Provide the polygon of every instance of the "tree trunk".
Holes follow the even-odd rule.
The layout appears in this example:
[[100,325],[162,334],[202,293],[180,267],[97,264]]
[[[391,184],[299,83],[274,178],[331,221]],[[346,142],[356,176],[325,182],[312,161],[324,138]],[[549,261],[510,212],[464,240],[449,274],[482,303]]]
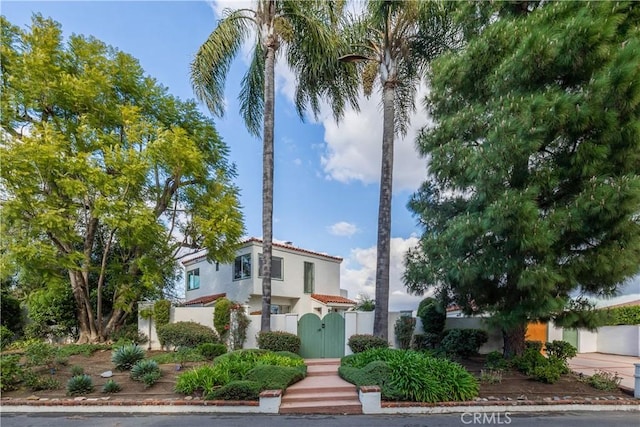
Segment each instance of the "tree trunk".
[[[264,118],[263,141],[263,210],[262,214],[263,242],[262,292],[261,332],[270,332],[271,314],[271,279],[273,204],[274,148],[274,107],[275,97],[274,88],[275,84],[274,79],[275,57],[277,45],[275,40],[270,39],[267,44],[264,75],[265,75],[264,88]],[[270,13],[274,6],[270,3]],[[276,37],[271,33],[270,38]]]
[[69,276],[70,280],[75,301],[76,301],[79,330],[79,337],[76,343],[95,343],[99,341],[99,337],[93,316],[93,311],[84,279],[81,272],[69,270]]
[[395,95],[395,85],[386,83],[383,90],[383,132],[379,206],[378,217],[377,252],[376,280],[374,326],[373,335],[388,340],[388,314],[389,292],[390,247],[391,229],[391,202],[392,196],[395,119],[394,99]]
[[503,354],[505,358],[511,358],[515,356],[521,355],[524,351],[525,346],[526,324],[521,324],[508,329],[503,328],[502,333],[503,333],[504,349]]

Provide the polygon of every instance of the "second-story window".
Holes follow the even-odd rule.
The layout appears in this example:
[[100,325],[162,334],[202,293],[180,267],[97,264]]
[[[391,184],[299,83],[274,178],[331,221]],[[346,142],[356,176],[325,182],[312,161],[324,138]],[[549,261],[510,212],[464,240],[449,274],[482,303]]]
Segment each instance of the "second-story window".
[[239,280],[249,278],[251,277],[251,254],[245,254],[239,256],[235,258],[233,272],[233,280]]
[[195,269],[187,271],[186,277],[187,283],[187,288],[188,290],[192,290],[199,289],[200,285],[199,269]]
[[[271,269],[271,278],[278,280],[283,280],[283,258],[279,257],[272,256]],[[262,254],[260,254],[259,261],[259,277],[262,277],[263,259]]]
[[304,293],[310,294],[314,292],[314,264],[310,262],[304,262]]

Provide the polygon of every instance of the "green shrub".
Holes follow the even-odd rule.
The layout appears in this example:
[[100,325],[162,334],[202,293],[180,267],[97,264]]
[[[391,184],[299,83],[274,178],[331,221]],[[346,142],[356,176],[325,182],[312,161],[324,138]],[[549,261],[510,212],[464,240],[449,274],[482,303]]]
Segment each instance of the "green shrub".
[[231,319],[231,312],[232,302],[228,299],[223,297],[215,301],[214,308],[214,316],[213,321],[214,327],[218,334],[222,342],[225,342],[229,335]]
[[258,345],[259,349],[274,351],[287,351],[295,353],[299,353],[301,343],[300,339],[297,335],[281,331],[272,331],[270,332],[260,332],[257,337]]
[[379,337],[374,336],[369,334],[358,334],[350,336],[348,341],[348,345],[353,353],[360,353],[370,349],[379,348],[385,348],[389,347],[389,343],[385,340]]
[[186,347],[190,347],[194,348],[203,343],[218,343],[219,341],[217,334],[212,328],[193,322],[177,322],[158,327],[157,332],[158,338],[162,346],[170,348]]
[[260,386],[260,390],[275,390],[277,389],[284,390],[291,385],[301,380],[305,377],[306,367],[293,367],[269,365],[258,365],[247,372],[243,379],[258,383]]
[[502,353],[498,351],[492,351],[486,355],[485,364],[486,367],[491,370],[503,370],[509,367],[509,362],[504,358]]
[[529,349],[530,348],[535,350],[539,352],[541,352],[541,351],[543,347],[543,342],[541,341],[540,341],[529,340],[525,341],[525,349]]
[[[381,378],[388,374],[385,381],[380,379],[383,396],[388,399],[422,402],[432,402],[462,400],[469,400],[478,395],[478,384],[476,379],[460,365],[445,359],[434,358],[412,350],[372,349],[364,352],[344,357],[338,373],[346,379],[355,375],[359,381],[373,381],[376,376]],[[365,370],[364,367],[375,361],[386,361],[387,368],[380,364],[372,365]],[[344,368],[349,367],[357,368],[360,372]]]
[[488,335],[486,331],[478,329],[451,329],[446,331],[443,339],[441,342],[441,346],[447,354],[459,357],[469,357],[477,354],[481,346],[488,341]]
[[0,325],[0,350],[3,350],[8,347],[8,345],[12,342],[14,337],[14,333],[7,327],[3,325]]
[[296,353],[295,353],[288,351],[275,351],[274,354],[292,359],[300,360],[303,361],[303,365],[304,361],[303,357]]
[[619,385],[622,378],[617,375],[617,373],[611,373],[604,371],[596,371],[592,376],[587,378],[586,382],[593,387],[599,390],[610,391],[615,391],[619,389]]
[[25,370],[23,376],[23,380],[24,384],[30,391],[53,390],[59,389],[61,386],[59,381],[54,377],[50,375],[46,374],[45,375],[39,374],[30,370]]
[[69,379],[67,383],[67,395],[72,396],[87,394],[93,392],[94,386],[91,377],[85,374],[84,375],[74,376]]
[[559,380],[561,376],[562,372],[562,366],[558,363],[553,363],[546,361],[548,362],[543,364],[535,367],[532,374],[535,380],[538,381],[550,384],[553,384]]
[[115,365],[118,370],[122,371],[126,370],[130,370],[137,362],[143,359],[145,355],[145,351],[139,346],[134,344],[130,344],[116,349],[112,352],[112,356],[111,360]]
[[112,379],[109,379],[104,385],[102,389],[102,392],[111,394],[112,393],[116,393],[120,392],[122,388],[121,387],[117,382]]
[[75,365],[71,367],[70,372],[72,376],[76,376],[84,374],[84,369],[82,366],[78,365]]
[[520,355],[513,358],[512,361],[513,366],[519,371],[527,375],[532,375],[536,367],[544,365],[548,363],[547,359],[537,350],[534,348],[528,348]]
[[624,307],[619,307],[603,309],[600,310],[605,313],[605,320],[601,326],[630,325],[640,325],[640,306],[622,306]]
[[409,349],[411,345],[413,333],[415,328],[416,320],[415,318],[406,316],[402,316],[397,319],[395,323],[394,328],[395,335],[399,345],[399,349]]
[[221,355],[227,352],[227,349],[225,345],[221,343],[204,343],[199,345],[198,345],[197,349],[203,357],[208,360],[212,360]]
[[429,297],[422,300],[418,306],[417,317],[421,319],[423,330],[425,334],[432,334],[441,337],[445,328],[446,316],[446,311],[442,303],[434,298]]
[[171,302],[168,300],[160,300],[156,301],[153,307],[153,317],[155,321],[156,327],[157,328],[161,327],[170,323],[170,316]]
[[16,355],[2,355],[0,358],[0,392],[10,391],[18,389],[23,377],[24,372],[19,363],[20,356]]
[[161,373],[162,372],[159,371],[155,372],[149,372],[143,375],[140,380],[145,386],[145,388],[148,388],[154,385],[161,377]]
[[137,361],[132,367],[130,374],[130,378],[135,381],[142,381],[144,376],[150,373],[156,373],[160,374],[160,369],[158,364],[155,360],[147,359]]
[[205,365],[195,368],[193,368],[179,375],[176,380],[175,391],[182,394],[189,395],[197,393],[201,393],[206,396],[216,388],[227,384],[230,380],[228,373],[216,365]]
[[244,401],[259,400],[260,386],[257,382],[252,381],[240,380],[238,381],[233,381],[209,393],[205,397],[206,400],[229,400]]
[[414,350],[419,350],[417,351],[426,350],[431,350],[439,347],[442,338],[442,334],[425,333],[423,334],[417,334],[413,336],[411,347]]
[[234,310],[233,324],[232,324],[230,340],[230,346],[232,350],[238,350],[242,348],[246,340],[247,334],[247,330],[251,322],[250,318],[246,314],[243,307],[239,305],[237,305]]
[[554,340],[554,341],[546,343],[546,352],[549,357],[554,357],[564,362],[571,358],[575,357],[577,353],[577,348],[565,341],[558,340]]
[[52,368],[55,363],[57,352],[56,348],[48,343],[40,342],[34,342],[25,349],[25,357],[27,366],[42,367]]

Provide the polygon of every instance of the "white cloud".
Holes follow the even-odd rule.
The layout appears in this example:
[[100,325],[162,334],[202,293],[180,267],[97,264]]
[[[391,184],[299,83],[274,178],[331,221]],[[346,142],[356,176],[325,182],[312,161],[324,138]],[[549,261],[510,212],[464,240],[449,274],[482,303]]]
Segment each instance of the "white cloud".
[[[374,93],[369,99],[361,97],[360,102],[361,112],[348,108],[342,122],[336,123],[330,114],[324,114],[321,121],[325,128],[325,138],[326,146],[321,162],[327,178],[346,183],[353,181],[360,181],[366,184],[379,182],[380,176],[382,132],[382,114],[379,94]],[[427,175],[426,160],[419,156],[415,147],[415,138],[419,130],[428,123],[427,114],[419,107],[416,113],[412,114],[407,136],[403,138],[396,138],[394,154],[394,189],[416,191]],[[425,85],[417,92],[416,105],[420,106],[427,91]]]
[[[368,248],[360,248],[352,249],[348,258],[344,260],[341,269],[341,287],[348,290],[349,298],[355,299],[361,294],[366,294],[373,298],[375,297],[376,246]],[[415,310],[424,296],[414,296],[407,293],[402,281],[402,276],[404,272],[404,256],[408,249],[416,246],[419,240],[415,235],[406,239],[399,237],[391,239],[390,274],[390,290],[389,311]]]
[[341,221],[332,225],[327,228],[329,232],[333,235],[338,236],[345,236],[349,237],[353,235],[359,231],[356,225],[345,221]]

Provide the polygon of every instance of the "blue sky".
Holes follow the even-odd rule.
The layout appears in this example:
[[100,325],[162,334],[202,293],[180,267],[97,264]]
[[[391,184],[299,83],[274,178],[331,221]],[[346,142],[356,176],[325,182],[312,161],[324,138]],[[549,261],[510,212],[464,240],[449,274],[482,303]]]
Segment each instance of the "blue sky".
[[[299,119],[291,100],[296,77],[281,62],[277,68],[277,84],[275,146],[274,239],[293,242],[295,246],[343,257],[341,283],[353,300],[362,292],[374,297],[376,239],[382,119],[378,94],[362,101],[360,114],[348,110],[344,120],[337,125],[324,110],[319,119],[307,118],[304,123]],[[146,72],[168,88],[170,93],[183,99],[194,98],[189,81],[189,65],[196,51],[214,28],[223,7],[245,7],[247,2],[160,1],[62,2],[3,1],[0,11],[10,22],[23,28],[29,24],[33,13],[40,13],[59,22],[65,35],[76,34],[91,35],[137,58]],[[401,282],[403,253],[415,244],[420,231],[406,207],[407,201],[426,176],[426,161],[418,157],[414,147],[415,131],[426,123],[426,115],[419,107],[407,137],[396,141],[392,222],[391,310],[415,309],[421,297],[407,295]],[[230,160],[236,164],[247,235],[261,237],[261,140],[247,134],[238,113],[239,82],[246,68],[248,52],[246,48],[229,73],[225,96],[228,107],[224,118],[215,120],[217,130],[230,147]]]

